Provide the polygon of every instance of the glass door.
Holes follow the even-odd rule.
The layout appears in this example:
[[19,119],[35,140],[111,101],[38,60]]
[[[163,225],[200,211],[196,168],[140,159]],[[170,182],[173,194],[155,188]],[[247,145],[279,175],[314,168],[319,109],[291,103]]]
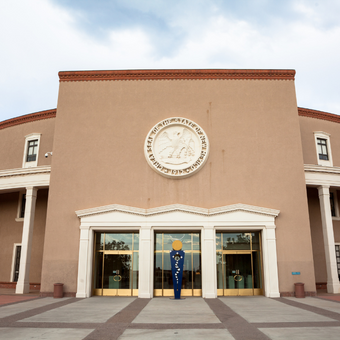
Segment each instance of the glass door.
[[[103,288],[104,290],[109,289],[119,290],[120,289],[130,289],[130,278],[132,263],[132,252],[130,254],[126,253],[124,254],[104,254],[104,265]],[[104,293],[112,295],[118,295],[118,291],[112,291],[108,292],[102,292]],[[124,295],[130,295],[126,291]]]
[[135,233],[126,234],[108,233],[96,233],[95,239],[95,248],[94,279],[94,295],[113,296],[138,296],[138,286],[139,238],[139,234]]
[[260,232],[253,232],[251,233],[217,233],[216,238],[217,262],[217,290],[218,296],[261,295],[263,294],[262,286],[261,255]]
[[170,252],[172,249],[172,242],[179,239],[183,245],[182,249],[185,253],[183,269],[183,274],[181,296],[202,296],[201,283],[201,250],[200,233],[196,232],[196,233],[155,233],[154,274],[154,296],[174,296],[173,284],[170,257]]
[[253,295],[252,269],[251,264],[251,253],[242,253],[240,254],[223,254],[224,259],[225,271],[225,281],[226,281],[224,285],[226,288],[228,295]]

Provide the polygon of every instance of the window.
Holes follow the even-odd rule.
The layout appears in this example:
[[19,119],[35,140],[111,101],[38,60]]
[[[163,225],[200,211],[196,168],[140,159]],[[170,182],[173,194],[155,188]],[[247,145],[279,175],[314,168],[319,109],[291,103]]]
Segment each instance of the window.
[[331,213],[334,218],[336,215],[335,206],[335,202],[334,193],[332,192],[330,192],[330,199]]
[[328,156],[327,141],[327,140],[319,138],[317,138],[317,142],[318,152],[319,159],[324,160],[329,160]]
[[319,132],[314,132],[314,134],[316,146],[317,159],[318,165],[327,166],[333,166],[331,150],[330,139],[330,134],[326,133],[327,132],[317,131]]
[[15,243],[13,248],[12,265],[11,271],[10,282],[18,282],[20,264],[21,250],[21,244],[17,243]]
[[22,194],[21,198],[21,202],[20,211],[19,218],[24,218],[25,212],[26,196],[26,194]]
[[25,145],[24,149],[23,166],[21,167],[25,168],[32,167],[36,167],[38,164],[39,149],[40,143],[40,138],[41,134],[37,133],[32,133],[32,134],[25,136]]
[[25,192],[20,192],[19,195],[18,205],[17,212],[17,216],[15,220],[18,222],[22,222],[24,219],[25,214],[26,196]]
[[38,140],[32,140],[34,141],[29,141],[28,144],[27,157],[26,162],[29,162],[36,161],[37,155],[38,144]]
[[335,246],[336,256],[337,265],[337,269],[339,280],[340,282],[340,244],[336,244]]
[[331,189],[330,192],[330,202],[332,218],[336,220],[339,220],[340,218],[339,211],[338,198],[337,191],[333,189]]

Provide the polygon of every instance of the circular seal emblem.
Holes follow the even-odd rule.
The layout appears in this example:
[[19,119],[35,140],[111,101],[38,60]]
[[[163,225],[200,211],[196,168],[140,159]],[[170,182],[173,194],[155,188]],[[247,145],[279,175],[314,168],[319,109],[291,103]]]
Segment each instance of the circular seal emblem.
[[147,135],[145,142],[144,151],[146,159],[151,168],[165,177],[176,178],[183,178],[192,175],[196,172],[201,169],[207,160],[209,152],[209,141],[204,131],[199,125],[188,119],[178,117],[174,117],[163,120],[154,126]]

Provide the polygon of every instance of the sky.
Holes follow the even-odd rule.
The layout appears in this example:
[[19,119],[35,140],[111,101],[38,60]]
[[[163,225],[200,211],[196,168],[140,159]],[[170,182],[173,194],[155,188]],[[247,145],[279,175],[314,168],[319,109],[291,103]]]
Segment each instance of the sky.
[[93,70],[162,69],[296,69],[295,80],[298,106],[340,114],[340,90],[339,86],[340,72],[340,0],[136,0],[0,0],[0,57],[1,67],[0,88],[0,121],[30,113],[57,107],[59,80],[58,71]]

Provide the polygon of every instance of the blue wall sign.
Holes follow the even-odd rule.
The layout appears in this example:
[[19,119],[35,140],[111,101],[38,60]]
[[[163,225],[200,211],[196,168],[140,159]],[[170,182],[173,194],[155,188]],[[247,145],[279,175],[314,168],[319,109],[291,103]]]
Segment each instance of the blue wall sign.
[[292,275],[300,275],[300,272],[292,272]]

